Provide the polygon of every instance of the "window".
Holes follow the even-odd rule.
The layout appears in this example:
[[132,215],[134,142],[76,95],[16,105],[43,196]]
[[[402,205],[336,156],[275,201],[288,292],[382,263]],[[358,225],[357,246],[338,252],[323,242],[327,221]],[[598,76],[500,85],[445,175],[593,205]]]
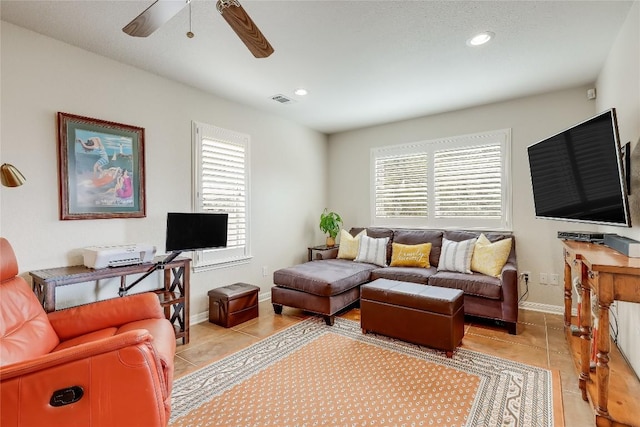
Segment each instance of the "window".
[[428,182],[427,178],[428,166],[428,157],[418,146],[411,145],[407,146],[395,147],[378,149],[378,153],[374,155],[374,166],[375,218],[409,218],[416,217],[423,218],[427,217],[428,205]]
[[226,248],[198,251],[194,255],[195,270],[249,261],[250,257],[249,232],[249,194],[250,136],[210,125],[193,122],[194,172],[194,212],[221,212],[228,213],[228,235]]
[[372,187],[372,216],[374,225],[431,227],[436,228],[462,227],[469,228],[506,229],[510,227],[510,142],[510,129],[496,131],[371,149]]

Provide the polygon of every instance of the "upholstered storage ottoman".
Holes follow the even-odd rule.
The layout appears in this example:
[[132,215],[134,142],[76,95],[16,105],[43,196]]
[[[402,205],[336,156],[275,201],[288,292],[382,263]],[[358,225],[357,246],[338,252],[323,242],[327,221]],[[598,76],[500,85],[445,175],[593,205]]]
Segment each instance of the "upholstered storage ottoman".
[[209,301],[209,321],[216,324],[229,328],[259,316],[258,302],[258,297],[259,287],[244,283],[236,283],[234,284],[214,289],[208,291]]
[[464,319],[463,292],[459,290],[385,279],[378,279],[361,287],[361,326],[364,333],[373,332],[421,345],[427,346],[446,351],[447,357],[451,357],[455,349],[461,342],[464,335]]

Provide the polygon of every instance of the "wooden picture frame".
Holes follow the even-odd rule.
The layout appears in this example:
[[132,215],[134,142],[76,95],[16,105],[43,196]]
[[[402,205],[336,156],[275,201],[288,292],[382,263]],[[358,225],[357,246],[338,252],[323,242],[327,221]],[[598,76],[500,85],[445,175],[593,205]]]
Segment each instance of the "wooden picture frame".
[[127,218],[140,218],[146,216],[144,156],[144,128],[65,113],[57,112],[58,130],[58,157],[60,208],[60,220]]

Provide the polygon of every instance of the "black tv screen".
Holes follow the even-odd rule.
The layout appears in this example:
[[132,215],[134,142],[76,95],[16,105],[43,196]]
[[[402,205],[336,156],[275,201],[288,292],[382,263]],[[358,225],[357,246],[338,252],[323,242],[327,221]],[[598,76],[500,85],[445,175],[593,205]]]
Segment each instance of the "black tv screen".
[[224,213],[167,213],[166,252],[186,251],[224,247],[227,245],[227,232],[228,214]]
[[542,218],[631,227],[626,187],[616,119],[615,109],[611,109],[594,117],[528,147],[528,154],[536,217]]

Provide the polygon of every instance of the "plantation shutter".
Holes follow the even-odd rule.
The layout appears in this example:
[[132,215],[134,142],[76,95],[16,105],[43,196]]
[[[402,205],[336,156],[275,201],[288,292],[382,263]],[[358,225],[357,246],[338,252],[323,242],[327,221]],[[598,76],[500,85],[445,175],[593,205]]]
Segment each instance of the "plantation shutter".
[[249,255],[248,250],[248,221],[249,193],[248,189],[249,179],[248,171],[249,167],[249,136],[208,125],[194,123],[198,152],[196,168],[198,172],[196,178],[198,189],[196,195],[197,204],[196,209],[202,212],[219,212],[228,214],[227,247],[223,248],[201,251],[194,263],[202,265],[231,262],[245,258]]
[[502,203],[502,148],[500,143],[480,146],[470,146],[451,149],[435,150],[434,155],[434,214],[436,218],[477,217],[482,218],[500,218],[503,212]]
[[487,229],[509,230],[511,211],[510,154],[510,128],[492,131],[396,145],[371,148],[371,223],[376,226]]
[[375,216],[379,218],[410,217],[427,217],[428,209],[427,179],[428,161],[427,154],[410,154],[394,156],[375,158]]

